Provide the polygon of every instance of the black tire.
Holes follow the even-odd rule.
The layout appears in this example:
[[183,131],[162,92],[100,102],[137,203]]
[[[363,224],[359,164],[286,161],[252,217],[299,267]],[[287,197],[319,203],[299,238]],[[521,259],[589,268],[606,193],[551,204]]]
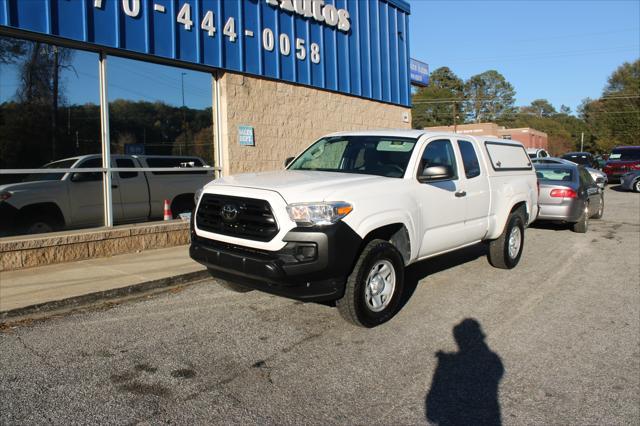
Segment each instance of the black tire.
[[[523,209],[519,208],[511,213],[508,218],[506,225],[501,235],[496,239],[489,242],[488,260],[491,265],[497,268],[504,269],[513,269],[518,263],[522,254],[524,246],[524,236],[525,222]],[[516,247],[515,245],[516,241],[520,244]],[[513,241],[510,239],[513,235]]]
[[634,183],[632,187],[634,192],[640,192],[640,179],[637,179]]
[[604,196],[602,193],[599,206],[597,211],[592,217],[592,218],[597,220],[602,218],[603,217],[604,209]]
[[193,199],[193,196],[190,197],[180,197],[175,200],[174,201],[171,207],[171,211],[172,213],[173,219],[179,219],[181,213],[192,213],[195,207]]
[[580,218],[578,222],[572,223],[571,228],[573,232],[580,233],[586,233],[588,230],[590,212],[589,211],[589,205],[587,204],[583,213]]
[[38,234],[54,232],[61,228],[59,221],[52,217],[45,215],[29,214],[20,220],[19,228],[23,234]]
[[222,287],[228,290],[238,293],[246,293],[254,290],[253,289],[234,283],[224,280],[217,278],[210,269],[208,271],[218,284]]
[[[389,242],[377,239],[368,243],[360,255],[356,264],[346,283],[344,296],[335,303],[342,317],[349,322],[358,326],[369,328],[375,327],[393,318],[400,308],[402,295],[404,290],[404,263],[401,255],[397,249]],[[381,304],[377,307],[372,307],[376,296]],[[376,295],[368,298],[372,291],[377,291]],[[390,292],[385,298],[384,291]],[[388,271],[387,278],[382,277]],[[382,289],[378,288],[382,284]]]

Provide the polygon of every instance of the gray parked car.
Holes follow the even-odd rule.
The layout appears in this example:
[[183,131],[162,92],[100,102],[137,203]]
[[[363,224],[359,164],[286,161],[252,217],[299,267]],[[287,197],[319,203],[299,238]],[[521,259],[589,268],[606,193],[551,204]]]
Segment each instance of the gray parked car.
[[[594,168],[585,166],[585,168],[589,173],[601,189],[605,189],[608,182],[608,178],[606,174],[602,171]],[[572,161],[563,158],[551,157],[545,158],[536,158],[531,160],[534,165],[534,167],[539,164],[579,164]]]
[[602,218],[604,209],[604,197],[603,190],[599,187],[585,168],[575,164],[540,164],[535,166],[540,189],[539,202],[540,209],[537,220],[546,221],[559,221],[570,223],[573,231],[583,233],[587,231],[590,218],[598,219]]
[[635,171],[631,171],[626,173],[620,177],[620,184],[621,188],[631,191],[640,192],[640,170]]

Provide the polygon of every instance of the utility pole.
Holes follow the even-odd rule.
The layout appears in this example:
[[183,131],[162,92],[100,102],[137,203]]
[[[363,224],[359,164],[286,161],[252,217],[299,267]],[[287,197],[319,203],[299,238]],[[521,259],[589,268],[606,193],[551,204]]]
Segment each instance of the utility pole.
[[452,103],[453,109],[452,108],[453,115],[454,133],[457,133],[457,129],[456,110],[456,106],[455,102]]
[[583,152],[584,136],[584,132],[581,132],[581,141],[580,152]]
[[184,109],[185,105],[184,90],[184,77],[186,74],[187,73],[183,72],[181,74],[181,83],[182,101],[182,106]]

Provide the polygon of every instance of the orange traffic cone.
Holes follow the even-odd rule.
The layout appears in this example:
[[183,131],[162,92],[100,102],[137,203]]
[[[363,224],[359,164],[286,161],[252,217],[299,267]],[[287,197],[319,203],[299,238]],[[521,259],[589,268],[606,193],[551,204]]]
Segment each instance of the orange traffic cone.
[[174,219],[170,208],[170,201],[167,199],[165,199],[164,202],[164,215],[163,217],[165,221]]

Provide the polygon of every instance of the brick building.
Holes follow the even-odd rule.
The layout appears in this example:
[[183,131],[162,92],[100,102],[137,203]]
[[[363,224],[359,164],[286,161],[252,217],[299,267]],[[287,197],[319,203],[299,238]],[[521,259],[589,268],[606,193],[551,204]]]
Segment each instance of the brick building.
[[425,128],[425,130],[432,130],[454,132],[462,134],[466,134],[482,136],[495,136],[504,139],[515,140],[521,142],[527,148],[540,148],[548,150],[548,137],[546,133],[530,128],[508,128],[500,126],[495,123],[475,123],[471,124],[464,124],[455,126],[442,126]]

